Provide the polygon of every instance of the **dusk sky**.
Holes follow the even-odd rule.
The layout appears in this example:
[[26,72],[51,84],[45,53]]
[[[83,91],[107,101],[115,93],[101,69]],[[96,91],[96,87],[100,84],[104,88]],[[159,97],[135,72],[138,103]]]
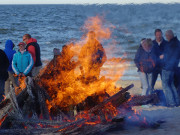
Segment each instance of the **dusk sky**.
[[180,1],[178,0],[169,0],[171,1],[167,0],[42,0],[44,1],[40,0],[0,0],[0,4],[103,4],[107,3],[118,4],[128,4],[133,3],[137,4],[148,3],[180,3]]

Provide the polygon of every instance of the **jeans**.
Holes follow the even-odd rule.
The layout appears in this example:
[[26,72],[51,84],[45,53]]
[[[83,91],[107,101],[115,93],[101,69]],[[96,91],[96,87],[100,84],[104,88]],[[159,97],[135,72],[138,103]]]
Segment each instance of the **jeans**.
[[1,80],[0,78],[0,102],[4,99],[3,94],[4,96],[4,90],[5,80]]
[[179,105],[179,97],[176,89],[174,83],[174,71],[172,71],[162,70],[162,82],[163,90],[165,95],[167,106],[174,106]]
[[161,78],[162,81],[162,69],[158,68],[156,69],[152,72],[152,77],[151,86],[153,91],[154,89],[154,88],[156,81],[158,77],[158,74],[160,74]]
[[142,86],[142,95],[148,95],[152,94],[151,82],[152,78],[152,73],[150,73],[138,72],[139,74]]

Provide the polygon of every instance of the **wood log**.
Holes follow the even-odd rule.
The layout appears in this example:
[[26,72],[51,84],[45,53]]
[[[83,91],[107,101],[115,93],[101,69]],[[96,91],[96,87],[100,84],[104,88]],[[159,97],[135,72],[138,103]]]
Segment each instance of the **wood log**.
[[85,122],[85,119],[79,119],[79,120],[72,122],[66,123],[59,125],[61,127],[55,128],[57,127],[47,128],[41,128],[25,129],[2,129],[0,130],[0,134],[15,134],[19,135],[18,134],[22,135],[20,134],[24,135],[29,134],[27,135],[34,134],[43,134],[47,133],[45,134],[51,133],[60,132],[60,133],[64,131],[64,130],[68,130],[68,127],[72,127],[70,126],[77,127],[75,126],[80,125]]
[[127,103],[128,106],[137,106],[149,104],[157,104],[159,101],[158,95],[157,94],[154,94],[145,96],[137,95],[132,96],[132,97]]
[[119,99],[120,96],[121,98],[123,93],[124,93],[133,87],[135,86],[132,84],[130,85],[125,88],[124,88],[114,95],[110,97],[101,103],[97,105],[91,109],[90,108],[89,113],[92,113],[96,111],[101,108],[108,103]]

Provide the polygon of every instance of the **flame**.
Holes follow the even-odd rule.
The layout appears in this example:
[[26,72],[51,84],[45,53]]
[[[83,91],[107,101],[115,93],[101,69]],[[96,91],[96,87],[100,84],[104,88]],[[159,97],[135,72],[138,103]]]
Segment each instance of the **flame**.
[[26,77],[20,77],[18,78],[19,86],[15,88],[15,94],[18,95],[22,90],[26,88],[26,84],[25,81]]
[[[125,69],[124,67],[119,70],[118,67],[115,67],[117,72],[112,74],[113,70],[106,71],[110,74],[115,76],[115,79],[109,79],[102,75],[101,71],[105,62],[109,63],[108,62],[105,49],[103,48],[102,43],[107,40],[111,38],[111,29],[116,28],[111,25],[107,26],[103,25],[105,21],[101,18],[97,16],[88,18],[82,30],[87,33],[80,39],[83,39],[75,43],[71,43],[63,46],[62,51],[60,55],[54,57],[54,58],[41,72],[42,75],[40,79],[39,85],[43,87],[47,90],[49,94],[52,99],[51,103],[47,102],[48,108],[50,111],[53,107],[53,105],[57,106],[62,109],[64,108],[67,110],[71,108],[71,106],[75,106],[81,103],[88,97],[94,95],[98,95],[107,93],[111,96],[120,90],[115,85],[116,81],[122,76]],[[115,58],[108,61],[116,64],[124,61],[119,57],[116,61]],[[105,97],[98,97],[98,101],[101,102],[103,101]]]
[[6,97],[7,96],[3,95],[3,100],[1,101],[5,101],[6,99]]
[[0,121],[0,128],[2,124],[8,115],[7,113]]

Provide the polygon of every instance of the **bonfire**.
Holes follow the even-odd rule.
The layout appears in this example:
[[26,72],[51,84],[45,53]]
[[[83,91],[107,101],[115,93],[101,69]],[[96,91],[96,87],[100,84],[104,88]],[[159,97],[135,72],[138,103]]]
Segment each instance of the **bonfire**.
[[[127,67],[117,68],[116,65],[120,63],[122,64],[127,61],[121,58],[109,58],[105,55],[108,48],[104,49],[103,44],[107,40],[111,39],[112,31],[115,27],[111,26],[105,26],[102,18],[97,16],[88,18],[83,28],[84,34],[80,41],[64,45],[61,52],[57,49],[54,49],[55,54],[53,59],[44,67],[37,77],[33,78],[28,77],[26,78],[20,78],[20,87],[15,89],[11,86],[11,91],[9,95],[0,105],[1,112],[0,116],[1,128],[0,133],[9,134],[13,133],[22,134],[39,134],[46,133],[73,134],[94,134],[101,133],[115,126],[123,121],[125,117],[132,118],[136,113],[131,108],[132,106],[146,104],[152,102],[157,102],[157,95],[141,96],[131,96],[127,91],[133,87],[133,83],[125,88],[115,86],[116,81],[120,79]],[[113,67],[109,70],[103,67],[104,64],[115,65],[114,68],[116,68],[115,73]],[[107,74],[111,75],[111,78],[101,74],[104,69]],[[144,118],[142,124],[146,123]],[[109,48],[113,46],[114,41],[111,45]]]

